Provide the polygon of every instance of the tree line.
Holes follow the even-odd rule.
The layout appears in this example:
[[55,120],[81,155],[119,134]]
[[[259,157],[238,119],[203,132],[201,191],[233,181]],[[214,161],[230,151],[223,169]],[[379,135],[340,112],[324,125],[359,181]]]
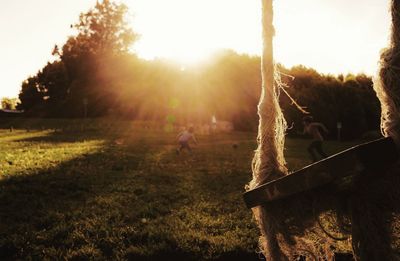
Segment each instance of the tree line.
[[[158,121],[170,124],[200,124],[209,123],[213,114],[218,119],[231,121],[236,129],[244,131],[255,130],[258,123],[257,108],[261,84],[260,57],[240,54],[230,50],[223,50],[215,54],[213,58],[203,64],[184,68],[169,61],[163,60],[146,61],[129,52],[129,48],[139,37],[125,22],[127,7],[109,0],[104,0],[85,13],[81,14],[78,22],[73,26],[77,33],[69,38],[63,46],[55,46],[52,52],[55,60],[48,63],[35,75],[29,77],[22,83],[18,108],[24,110],[27,116],[42,117],[100,117],[110,115],[121,118]],[[372,87],[372,79],[364,74],[354,75],[323,75],[313,69],[302,66],[296,66],[290,69],[278,65],[285,91],[317,120],[324,122],[330,130],[335,130],[337,122],[342,122],[344,138],[356,138],[368,131],[379,129],[380,106]],[[293,122],[299,129],[304,114],[293,104],[293,100],[284,92],[280,95],[282,109],[290,126]]]

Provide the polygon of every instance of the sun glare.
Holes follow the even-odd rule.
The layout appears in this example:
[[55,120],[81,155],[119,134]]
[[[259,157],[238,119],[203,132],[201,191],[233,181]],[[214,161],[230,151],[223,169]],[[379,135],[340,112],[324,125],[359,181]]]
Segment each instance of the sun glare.
[[[370,74],[374,73],[379,56],[379,52],[382,47],[386,46],[387,38],[381,36],[383,31],[387,31],[389,20],[386,10],[386,6],[376,3],[362,7],[362,12],[371,19],[360,19],[355,12],[359,9],[356,4],[343,0],[322,3],[318,0],[304,0],[301,4],[290,1],[274,1],[274,22],[276,29],[274,52],[276,61],[290,67],[294,65],[301,64],[314,68],[323,73],[365,72]],[[170,59],[182,65],[189,65],[206,60],[218,49],[232,49],[238,52],[253,55],[261,55],[261,1],[203,0],[171,0],[167,1],[151,0],[125,0],[132,11],[132,26],[143,37],[134,45],[134,50],[141,58],[150,59],[160,57]]]
[[148,60],[156,58],[164,58],[172,60],[175,62],[184,66],[196,64],[204,61],[208,59],[212,54],[213,50],[205,48],[198,43],[180,42],[175,43],[170,41],[166,41],[162,46],[157,45],[153,45],[147,44],[140,42],[134,47],[140,57]]
[[[245,4],[241,1],[221,0],[205,0],[201,1],[189,0],[171,0],[167,1],[145,0],[125,0],[127,4],[133,12],[132,26],[142,36],[133,48],[140,57],[147,59],[161,57],[173,60],[184,65],[190,65],[207,60],[214,52],[220,49],[233,49],[239,52],[257,53],[260,46],[259,42],[248,40],[259,34],[259,23],[258,14],[254,16],[254,10],[258,10],[258,1],[252,1]],[[231,24],[237,19],[241,19],[241,23]]]

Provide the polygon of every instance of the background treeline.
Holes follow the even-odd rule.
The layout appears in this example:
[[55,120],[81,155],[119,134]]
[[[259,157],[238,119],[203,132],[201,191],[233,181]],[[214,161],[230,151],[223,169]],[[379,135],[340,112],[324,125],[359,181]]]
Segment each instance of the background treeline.
[[[21,102],[18,107],[24,110],[28,116],[41,117],[96,117],[109,116],[127,119],[152,120],[167,124],[208,124],[213,114],[217,119],[232,121],[236,130],[255,130],[258,122],[257,107],[261,86],[260,63],[259,57],[238,54],[230,50],[224,50],[217,53],[206,63],[185,68],[165,60],[146,61],[129,52],[129,47],[139,38],[125,22],[124,17],[127,10],[126,6],[105,0],[81,16],[78,23],[72,26],[77,30],[76,36],[71,36],[62,47],[55,46],[53,51],[54,61],[50,62],[35,75],[30,77],[23,82],[19,98]],[[371,78],[365,75],[323,75],[312,69],[301,66],[296,66],[290,69],[278,66],[283,81],[286,85],[285,90],[317,120],[322,121],[331,131],[331,135],[335,136],[337,121],[343,122],[342,138],[357,138],[368,131],[379,129],[380,106],[372,87]],[[305,115],[297,109],[286,95],[281,93],[281,104],[289,124],[296,124],[294,130],[301,128],[301,118]]]

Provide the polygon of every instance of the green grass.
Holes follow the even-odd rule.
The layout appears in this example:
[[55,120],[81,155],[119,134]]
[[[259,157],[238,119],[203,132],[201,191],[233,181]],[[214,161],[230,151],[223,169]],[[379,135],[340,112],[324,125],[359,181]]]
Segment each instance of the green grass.
[[[199,142],[192,154],[184,153],[176,155],[175,134],[133,127],[127,129],[79,132],[75,129],[65,132],[16,130],[12,132],[0,129],[0,260],[30,259],[35,260],[202,260],[230,260],[234,258],[244,260],[258,260],[260,255],[256,253],[259,232],[252,218],[251,211],[245,208],[242,198],[245,184],[251,179],[251,161],[255,147],[255,133],[234,133],[198,137]],[[309,163],[306,153],[307,140],[289,140],[287,142],[286,155],[290,169],[298,169]],[[333,153],[351,145],[328,141],[325,145],[327,152]],[[237,149],[232,148],[234,143],[238,145]]]

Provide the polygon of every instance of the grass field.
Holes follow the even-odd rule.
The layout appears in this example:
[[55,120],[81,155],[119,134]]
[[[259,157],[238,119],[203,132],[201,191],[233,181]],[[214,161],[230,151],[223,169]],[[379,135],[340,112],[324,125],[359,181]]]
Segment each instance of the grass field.
[[[51,131],[0,130],[0,260],[30,259],[37,260],[206,260],[258,260],[257,243],[259,233],[252,219],[251,211],[246,208],[242,200],[245,185],[251,178],[251,159],[256,145],[254,133],[234,133],[209,136],[198,136],[199,141],[192,154],[184,153],[176,155],[175,134],[140,128],[130,128],[123,130],[97,131],[93,130],[57,132]],[[309,141],[287,139],[286,156],[291,170],[298,169],[309,163],[305,148]],[[343,143],[327,142],[325,148],[331,154],[351,145]],[[236,149],[231,145],[238,144]]]

